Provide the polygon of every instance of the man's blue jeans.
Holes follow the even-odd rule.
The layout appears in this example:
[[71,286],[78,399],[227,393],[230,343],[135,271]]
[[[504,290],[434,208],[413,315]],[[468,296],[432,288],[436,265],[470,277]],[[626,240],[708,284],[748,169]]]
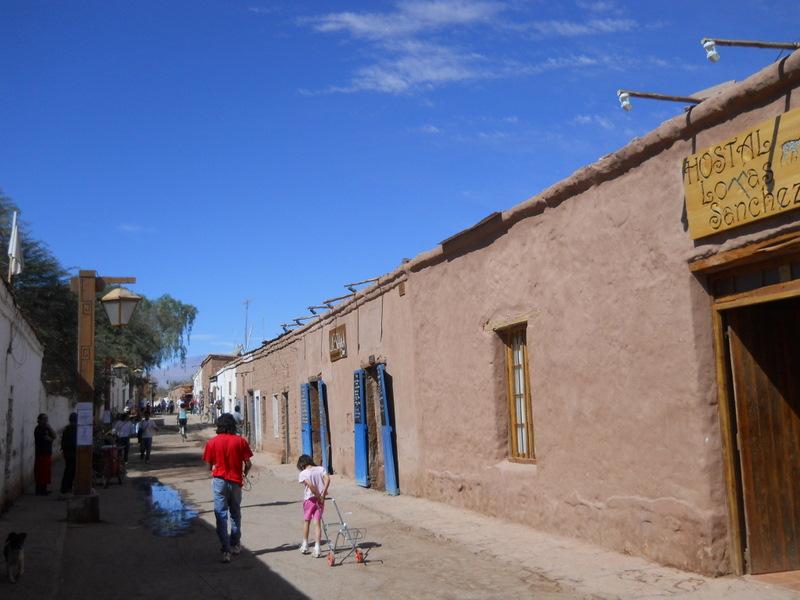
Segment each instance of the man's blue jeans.
[[[241,535],[241,500],[242,490],[240,485],[215,477],[213,481],[214,507],[217,534],[221,543],[221,552],[230,552],[232,546],[240,545]],[[230,535],[228,532],[228,513],[230,513],[231,522]]]

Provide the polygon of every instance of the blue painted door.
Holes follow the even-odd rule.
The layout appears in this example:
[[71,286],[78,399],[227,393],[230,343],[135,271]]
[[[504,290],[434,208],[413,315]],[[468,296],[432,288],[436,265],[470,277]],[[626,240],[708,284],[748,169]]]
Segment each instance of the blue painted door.
[[311,413],[310,390],[310,384],[301,384],[300,397],[301,428],[302,436],[302,448],[303,454],[313,456],[312,432]]
[[379,363],[377,370],[380,393],[380,403],[381,433],[384,458],[385,482],[386,492],[391,495],[398,495],[399,491],[396,460],[396,447],[395,442],[396,438],[392,422],[394,417],[387,392],[387,375],[385,371],[385,365]]
[[368,428],[365,409],[365,372],[362,368],[354,372],[354,414],[354,450],[355,472],[355,480],[358,485],[365,487],[369,486],[368,475],[369,477],[368,460]]
[[320,379],[318,382],[318,391],[320,419],[320,438],[322,461],[322,465],[328,473],[333,473],[333,468],[331,458],[331,447],[329,430],[328,426],[327,409],[327,387],[324,381]]

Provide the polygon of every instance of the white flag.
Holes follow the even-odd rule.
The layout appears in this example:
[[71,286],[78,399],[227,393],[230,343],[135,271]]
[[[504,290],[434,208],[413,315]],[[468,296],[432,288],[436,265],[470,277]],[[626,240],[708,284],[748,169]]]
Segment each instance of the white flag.
[[24,264],[22,252],[22,248],[21,237],[18,229],[17,218],[17,212],[14,210],[11,235],[9,242],[8,252],[9,260],[9,278],[14,275],[18,275],[22,271]]

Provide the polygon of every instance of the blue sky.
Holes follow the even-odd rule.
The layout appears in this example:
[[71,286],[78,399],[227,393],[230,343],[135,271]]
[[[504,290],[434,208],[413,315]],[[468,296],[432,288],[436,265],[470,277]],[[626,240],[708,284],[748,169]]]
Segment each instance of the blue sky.
[[512,206],[682,111],[682,106],[636,99],[631,114],[619,110],[614,91],[619,87],[686,95],[731,79],[740,80],[778,58],[776,51],[721,47],[722,61],[708,64],[698,40],[705,36],[786,41],[797,39],[800,5],[796,0],[704,2],[429,0],[351,2],[228,0],[114,1],[3,0],[0,4],[0,188],[19,204],[32,235],[46,241],[65,266],[139,277],[134,289],[150,296],[170,294],[199,308],[190,355],[229,351],[243,339],[244,299],[250,299],[253,342],[279,334],[279,323],[307,313],[305,307],[344,292],[344,283],[379,275],[495,211]]

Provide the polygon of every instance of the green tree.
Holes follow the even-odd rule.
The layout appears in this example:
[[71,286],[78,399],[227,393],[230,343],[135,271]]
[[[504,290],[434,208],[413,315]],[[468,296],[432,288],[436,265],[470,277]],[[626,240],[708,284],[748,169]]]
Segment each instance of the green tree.
[[[126,327],[116,328],[112,327],[98,299],[96,309],[96,336],[95,387],[98,394],[107,389],[109,373],[108,366],[114,362],[122,362],[132,370],[149,370],[165,362],[177,359],[184,362],[197,310],[194,306],[180,302],[168,295],[164,295],[154,300],[144,298],[140,301],[130,322]],[[101,292],[100,297],[111,289]]]
[[[24,268],[13,280],[13,291],[18,305],[44,347],[42,379],[50,393],[73,393],[75,386],[77,351],[77,301],[67,284],[68,273],[45,245],[27,235],[24,223],[20,223]],[[18,210],[15,204],[0,191],[0,275],[4,280],[8,271],[8,260],[7,251],[12,222],[13,211]]]
[[[13,292],[23,314],[32,326],[44,346],[43,379],[50,393],[73,394],[76,388],[77,354],[77,298],[69,287],[69,274],[45,245],[27,236],[23,221],[20,225],[25,265],[23,271],[13,279]],[[98,398],[107,388],[110,363],[121,361],[133,369],[149,370],[164,362],[176,359],[185,360],[191,332],[198,310],[166,294],[154,300],[145,298],[140,302],[128,327],[112,328],[99,299],[108,289],[97,294],[96,318],[95,390]],[[4,279],[8,268],[7,247],[15,203],[0,192],[0,273]]]

